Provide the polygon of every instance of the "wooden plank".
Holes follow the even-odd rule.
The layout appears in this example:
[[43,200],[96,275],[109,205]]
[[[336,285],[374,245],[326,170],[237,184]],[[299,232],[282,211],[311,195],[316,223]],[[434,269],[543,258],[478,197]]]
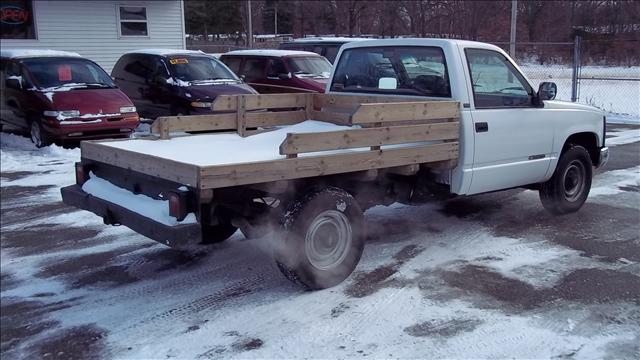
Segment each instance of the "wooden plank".
[[252,95],[219,95],[214,101],[212,105],[212,111],[235,111],[238,107],[238,97],[243,96],[246,100],[246,110],[266,109],[277,108],[304,108],[307,102],[307,97],[314,94],[298,93],[292,93],[288,94],[274,94]]
[[263,127],[287,125],[297,124],[307,119],[306,111],[302,110],[297,110],[295,111],[283,111],[251,112],[247,112],[245,116],[246,118],[246,127]]
[[361,104],[360,106],[352,116],[352,124],[365,124],[377,122],[405,121],[426,120],[432,119],[453,118],[459,117],[459,103],[454,101],[421,101],[417,102],[395,103],[381,103]]
[[351,113],[337,112],[321,110],[323,111],[314,110],[310,110],[309,118],[315,120],[328,122],[333,123],[339,125],[351,125]]
[[339,154],[320,156],[311,156],[250,163],[202,167],[200,175],[200,189],[226,187],[281,180],[285,180],[359,171],[433,162],[454,159],[458,158],[458,142],[445,143],[389,149],[377,151],[348,152]]
[[151,127],[151,133],[159,133],[161,138],[169,138],[169,132],[180,131],[202,131],[225,130],[232,130],[236,129],[236,115],[231,113],[227,114],[196,115],[184,116],[158,117]]
[[[199,166],[184,163],[166,159],[151,155],[121,149],[96,142],[88,141],[83,141],[81,144],[81,157],[131,170],[194,187],[198,187]],[[132,139],[129,141],[144,141]]]
[[236,115],[237,127],[237,131],[240,136],[245,137],[246,135],[246,98],[244,95],[240,95],[237,100],[237,108]]
[[449,123],[442,123],[418,125],[382,127],[369,128],[313,133],[288,133],[285,139],[280,146],[280,154],[285,155],[331,150],[408,143],[426,141],[458,139],[459,135],[459,123],[454,121]]
[[354,111],[360,104],[367,103],[376,103],[399,102],[414,102],[418,99],[415,97],[394,96],[374,95],[360,95],[338,94],[314,94],[314,106],[317,108],[340,108]]

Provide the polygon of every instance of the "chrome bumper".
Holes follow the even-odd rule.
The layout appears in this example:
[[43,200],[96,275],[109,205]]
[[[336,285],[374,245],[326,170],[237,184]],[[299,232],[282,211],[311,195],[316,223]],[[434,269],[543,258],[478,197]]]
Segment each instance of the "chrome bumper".
[[606,164],[609,160],[609,151],[608,147],[602,147],[600,150],[599,161],[597,167],[599,168],[605,166]]

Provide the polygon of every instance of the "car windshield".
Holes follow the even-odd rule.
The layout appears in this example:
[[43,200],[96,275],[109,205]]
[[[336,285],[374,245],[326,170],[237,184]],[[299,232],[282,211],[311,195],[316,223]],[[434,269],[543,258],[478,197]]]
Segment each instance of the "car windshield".
[[328,78],[331,71],[331,63],[324,58],[317,56],[313,56],[311,57],[293,57],[288,59],[289,68],[292,72],[295,75],[303,77],[307,76]]
[[104,70],[94,63],[88,60],[80,58],[31,58],[22,61],[37,88],[51,90],[67,88],[110,88],[115,86],[111,78]]
[[176,56],[169,59],[169,64],[172,76],[182,81],[195,83],[202,82],[229,81],[239,81],[239,79],[225,66],[218,60],[211,57],[201,56]]

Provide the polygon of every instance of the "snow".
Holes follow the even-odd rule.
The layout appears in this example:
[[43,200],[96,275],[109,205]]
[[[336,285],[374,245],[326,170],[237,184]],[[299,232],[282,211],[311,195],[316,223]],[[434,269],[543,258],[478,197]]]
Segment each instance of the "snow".
[[154,48],[148,48],[144,49],[133,50],[126,53],[144,54],[157,55],[161,56],[174,55],[206,55],[205,53],[199,50],[172,49]]
[[[603,176],[594,179],[589,194],[590,199],[591,197],[615,195],[621,193],[625,187],[635,187],[640,188],[640,166],[632,168],[609,171]],[[635,140],[640,142],[640,139]]]
[[22,49],[8,48],[2,47],[0,50],[0,56],[10,58],[35,57],[82,57],[79,53],[55,50],[28,49]]
[[611,136],[605,139],[605,145],[608,146],[622,145],[640,141],[640,128],[633,128],[635,129],[617,130],[607,130],[606,136]]
[[[58,120],[63,124],[73,124],[71,123],[80,124],[93,123],[97,122],[101,122],[102,120],[101,118],[110,117],[121,116],[120,113],[96,114],[87,113],[80,116],[66,116],[59,113],[56,118]],[[77,119],[95,119],[100,118],[100,119],[92,121],[73,121],[65,120],[70,118]]]
[[250,56],[269,56],[274,57],[297,56],[309,56],[318,57],[319,55],[313,52],[290,50],[264,49],[252,49],[248,50],[239,50],[231,51],[227,53],[223,54],[224,55],[241,56],[239,55]]
[[194,213],[189,213],[183,221],[177,221],[176,218],[169,215],[169,200],[157,200],[142,194],[135,194],[125,189],[116,186],[105,180],[98,177],[91,173],[90,178],[83,184],[82,189],[86,192],[101,199],[106,200],[112,203],[123,207],[165,225],[172,226],[183,224],[189,224],[198,223]]
[[[299,133],[322,132],[353,129],[355,127],[342,126],[314,120],[308,120],[298,124],[279,128],[279,129],[243,138],[236,133],[195,135],[174,138],[167,140],[155,140],[137,139],[129,141],[106,141],[101,144],[113,147],[156,156],[185,163],[202,166],[222,165],[281,159],[286,157],[279,154],[279,146],[286,137],[287,133]],[[318,155],[318,153],[299,154],[299,156],[307,156]],[[350,149],[345,151],[358,151],[362,149]]]
[[191,86],[191,83],[187,81],[183,81],[183,80],[172,77],[171,77],[166,80],[166,83],[172,85],[176,85],[180,87],[186,87]]

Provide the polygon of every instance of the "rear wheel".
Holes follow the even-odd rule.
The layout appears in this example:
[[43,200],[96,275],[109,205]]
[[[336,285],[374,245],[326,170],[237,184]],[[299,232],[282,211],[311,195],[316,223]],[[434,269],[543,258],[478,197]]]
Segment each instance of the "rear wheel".
[[562,154],[559,160],[553,176],[546,182],[542,184],[539,193],[541,201],[546,210],[554,214],[564,214],[574,212],[580,209],[586,200],[590,190],[592,179],[592,163],[589,154],[585,148],[581,146],[572,146]]
[[351,274],[359,261],[363,251],[365,234],[363,213],[356,201],[351,195],[341,189],[330,187],[310,192],[301,199],[293,202],[289,205],[281,222],[284,230],[284,245],[276,251],[276,262],[280,270],[288,279],[309,289],[323,289],[339,284]]
[[43,129],[41,124],[39,120],[32,120],[30,128],[30,137],[32,142],[39,148],[45,147],[51,144],[49,137],[45,130]]

